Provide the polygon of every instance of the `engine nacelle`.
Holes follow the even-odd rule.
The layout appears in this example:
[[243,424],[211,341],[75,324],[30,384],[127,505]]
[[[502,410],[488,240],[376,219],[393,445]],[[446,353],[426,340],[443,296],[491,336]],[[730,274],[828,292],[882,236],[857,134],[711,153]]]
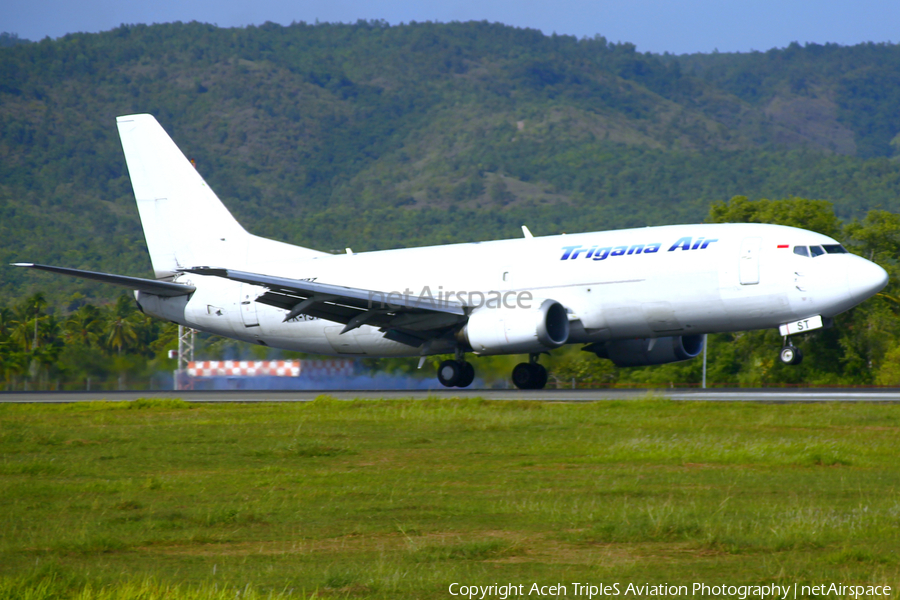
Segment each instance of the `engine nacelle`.
[[598,357],[609,359],[620,367],[644,366],[671,363],[695,358],[702,352],[704,340],[703,335],[689,335],[683,336],[622,340],[591,344],[583,349],[595,353]]
[[475,353],[481,355],[541,352],[559,347],[567,342],[569,334],[569,323],[566,309],[558,302],[549,299],[544,301],[537,307],[528,309],[520,307],[483,308],[474,312],[460,333],[462,340],[470,346]]

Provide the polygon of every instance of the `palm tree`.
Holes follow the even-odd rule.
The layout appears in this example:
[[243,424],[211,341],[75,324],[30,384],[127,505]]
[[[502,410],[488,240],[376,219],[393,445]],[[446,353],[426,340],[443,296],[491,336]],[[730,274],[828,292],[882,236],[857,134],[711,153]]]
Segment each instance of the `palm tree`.
[[14,310],[13,329],[10,335],[11,339],[25,350],[33,350],[38,344],[38,329],[43,310],[48,304],[42,292],[37,292],[18,305]]
[[26,299],[25,304],[26,308],[30,313],[34,315],[34,329],[33,346],[35,349],[38,345],[38,333],[39,323],[44,309],[47,305],[47,301],[42,292],[38,292]]
[[16,349],[26,351],[30,351],[34,341],[34,331],[36,324],[36,320],[33,316],[29,314],[25,307],[20,305],[14,311],[14,317],[11,323],[11,327],[9,335],[9,339]]
[[136,312],[133,305],[128,297],[124,295],[119,297],[114,305],[108,309],[105,326],[105,336],[107,346],[115,350],[118,355],[122,354],[123,349],[132,347],[138,339],[135,327],[135,316]]
[[8,337],[13,325],[14,319],[14,315],[12,310],[6,307],[0,308],[0,340],[4,340]]
[[68,344],[76,344],[90,348],[98,345],[103,331],[102,314],[98,308],[91,304],[85,304],[72,313],[66,320],[64,337]]
[[46,315],[40,322],[38,332],[38,344],[33,350],[36,360],[47,368],[55,364],[62,350],[64,343],[62,337],[63,331],[61,322],[53,315]]
[[24,373],[31,359],[26,352],[14,350],[9,344],[5,344],[0,349],[0,369],[3,375],[4,387],[8,390],[10,384],[14,378]]

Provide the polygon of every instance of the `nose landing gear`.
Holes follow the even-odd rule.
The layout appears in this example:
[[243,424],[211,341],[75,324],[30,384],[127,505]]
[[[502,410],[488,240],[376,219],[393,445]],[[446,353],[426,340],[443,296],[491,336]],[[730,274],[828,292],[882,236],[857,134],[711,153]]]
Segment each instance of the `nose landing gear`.
[[783,348],[780,353],[780,358],[783,363],[791,365],[801,364],[803,357],[801,350],[797,347],[793,346],[789,336],[785,336]]
[[520,389],[544,389],[548,379],[547,369],[537,362],[539,354],[529,354],[529,363],[519,363],[513,370],[512,375],[512,379],[515,386]]

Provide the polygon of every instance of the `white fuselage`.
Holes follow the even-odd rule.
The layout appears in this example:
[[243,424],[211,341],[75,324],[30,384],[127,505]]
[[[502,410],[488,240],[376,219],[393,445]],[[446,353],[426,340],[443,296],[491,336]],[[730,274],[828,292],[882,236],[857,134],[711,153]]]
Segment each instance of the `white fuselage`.
[[[470,302],[502,294],[509,303],[521,297],[554,300],[566,307],[570,322],[569,343],[577,343],[762,329],[818,315],[829,318],[851,308],[883,287],[887,276],[879,266],[852,254],[826,254],[814,257],[795,254],[794,247],[838,244],[829,237],[797,228],[758,224],[712,224],[667,226],[338,255],[292,254],[289,249],[279,256],[249,257],[245,270],[256,273],[385,292]],[[191,297],[164,298],[139,292],[139,301],[146,312],[200,330],[274,347],[328,355],[419,356],[423,350],[389,340],[376,328],[366,326],[341,334],[342,324],[304,316],[283,323],[286,311],[254,301],[265,289],[216,277],[182,273],[174,281],[197,286]]]

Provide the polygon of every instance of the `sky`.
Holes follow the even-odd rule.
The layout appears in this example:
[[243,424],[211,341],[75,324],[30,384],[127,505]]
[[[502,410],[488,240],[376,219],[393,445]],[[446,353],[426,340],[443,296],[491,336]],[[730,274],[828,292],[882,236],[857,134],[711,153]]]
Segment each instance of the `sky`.
[[501,0],[287,0],[154,0],[147,2],[119,0],[0,0],[0,32],[14,33],[29,40],[58,37],[73,32],[96,32],[109,30],[121,24],[152,23],[195,20],[225,27],[238,27],[270,21],[285,25],[295,22],[354,22],[360,19],[380,19],[393,25],[415,21],[435,21],[439,22],[481,20],[582,37],[605,36],[609,41],[634,43],[639,51],[676,53],[740,52],[785,47],[793,41],[850,45],[863,42],[900,42],[900,0],[559,0],[551,1]]

